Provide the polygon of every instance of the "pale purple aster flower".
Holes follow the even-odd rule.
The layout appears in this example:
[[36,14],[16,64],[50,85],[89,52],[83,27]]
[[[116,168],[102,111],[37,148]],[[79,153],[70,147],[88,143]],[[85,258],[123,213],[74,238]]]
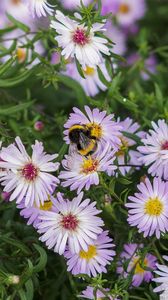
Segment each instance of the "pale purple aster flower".
[[136,0],[138,1],[132,0],[115,0],[111,1],[107,0],[103,0],[102,3],[102,14],[112,13],[112,14],[116,16],[118,23],[123,26],[129,26],[131,25],[140,19],[144,17],[146,10],[145,0]]
[[115,43],[112,48],[112,52],[118,54],[118,55],[122,55],[126,52],[127,48],[126,43],[127,38],[123,31],[112,23],[111,20],[108,20],[105,26],[106,30],[105,35],[112,40],[113,43]]
[[130,202],[125,205],[129,209],[128,214],[128,221],[131,226],[137,226],[139,232],[143,232],[145,237],[154,235],[158,238],[160,238],[160,234],[168,231],[168,185],[159,178],[155,177],[152,184],[147,177],[144,183],[142,182],[137,186],[140,193],[135,193],[135,195],[129,197]]
[[97,23],[93,24],[88,34],[87,31],[88,27],[76,21],[71,19],[63,14],[63,13],[57,10],[55,15],[56,21],[51,20],[51,28],[55,29],[58,34],[55,38],[57,40],[59,47],[63,48],[62,55],[67,59],[71,57],[74,58],[75,56],[84,69],[87,66],[93,67],[100,64],[103,60],[102,53],[106,55],[110,55],[109,49],[107,46],[108,42],[106,38],[96,36],[97,33],[104,31],[104,23]]
[[59,192],[57,195],[57,201],[56,208],[58,209],[58,213],[49,211],[44,212],[40,217],[41,221],[38,226],[38,231],[41,235],[40,240],[46,243],[46,245],[49,249],[53,248],[53,250],[61,255],[65,252],[66,247],[67,245],[72,253],[78,253],[82,249],[87,252],[88,246],[92,244],[93,240],[97,239],[98,234],[102,233],[102,228],[101,228],[104,224],[100,217],[96,217],[101,211],[97,210],[95,206],[96,202],[90,203],[90,199],[86,199],[82,201],[83,193],[81,193],[71,201],[67,199],[64,200],[61,194]]
[[54,11],[54,9],[53,11],[54,5],[52,5],[46,0],[24,0],[27,5],[30,12],[33,17],[33,18],[38,17],[38,18],[42,17],[46,17],[48,15],[46,14],[52,15]]
[[67,270],[72,272],[73,275],[82,274],[87,274],[88,276],[92,276],[96,277],[98,273],[99,274],[103,273],[107,273],[106,265],[109,265],[115,255],[115,251],[113,250],[114,244],[112,244],[112,240],[108,235],[108,231],[103,231],[97,238],[91,245],[90,244],[87,251],[82,250],[81,249],[79,253],[71,253],[71,251],[67,250],[64,254],[67,260],[68,269]]
[[[81,2],[80,0],[60,0],[61,5],[67,9],[71,10],[79,8],[77,7],[80,6]],[[85,6],[89,5],[92,1],[93,0],[82,0],[82,2]]]
[[165,121],[166,120],[158,120],[158,122],[156,123],[152,121],[151,123],[153,128],[152,130],[149,130],[149,132],[144,139],[142,139],[144,146],[139,146],[137,149],[143,154],[140,158],[140,161],[146,166],[150,166],[148,169],[148,173],[152,175],[153,176],[157,176],[162,177],[166,180],[168,180],[168,126]]
[[[149,253],[147,253],[143,259],[141,257],[139,251],[143,248],[143,244],[137,245],[139,244],[125,244],[124,246],[124,250],[121,254],[120,258],[121,258],[120,262],[118,264],[117,273],[118,273],[122,275],[120,276],[125,278],[133,271],[132,286],[139,287],[143,281],[148,282],[152,280],[153,276],[152,271],[153,270],[156,269],[156,264],[157,258],[153,255]],[[126,270],[124,270],[124,266],[123,265],[128,263],[128,266]],[[152,270],[148,270],[145,268],[148,268],[153,269]]]
[[[95,299],[94,290],[94,288],[90,286],[89,286],[85,289],[87,290],[82,291],[82,294],[78,296],[84,298],[92,300],[91,299],[95,300],[93,299]],[[96,294],[96,299],[99,300],[103,299],[103,298],[107,299],[107,294],[109,290],[110,289],[103,289],[101,290],[97,289]],[[108,299],[113,300],[119,300],[119,298],[113,298],[112,296],[108,296]],[[104,294],[103,292],[104,290]]]
[[[99,90],[105,91],[107,88],[107,86],[100,80],[96,66],[95,68],[87,66],[83,71],[85,78],[81,77],[77,69],[76,64],[75,62],[72,62],[66,65],[66,69],[63,73],[68,76],[69,76],[79,82],[83,88],[88,96],[95,96],[98,92],[99,94]],[[99,67],[107,81],[110,82],[111,80],[111,78],[108,72],[104,62],[100,64]]]
[[[120,138],[121,140],[121,145],[119,149],[115,154],[117,159],[118,165],[126,165],[119,167],[119,169],[122,175],[124,175],[129,172],[132,168],[131,165],[139,166],[142,164],[138,160],[141,155],[139,152],[132,148],[136,146],[136,142],[132,139],[127,137],[122,134]],[[138,131],[140,127],[138,123],[135,122],[134,123],[132,119],[128,117],[124,121],[120,121],[120,119],[118,119],[120,125],[121,125],[125,132],[133,134],[140,138],[144,137],[145,133],[142,131]],[[126,162],[125,160],[125,157],[126,153],[128,154],[128,158]],[[131,166],[125,166],[128,165],[130,165]]]
[[[153,291],[157,293],[158,292],[164,291],[167,296],[168,292],[168,266],[159,264],[158,263],[156,264],[157,270],[154,271],[155,274],[159,275],[159,277],[153,279],[153,281],[156,281],[154,282],[161,284],[153,290]],[[168,260],[168,256],[163,256],[163,257],[167,262]],[[168,298],[164,297],[166,298],[162,298],[166,300]],[[161,294],[161,297],[163,294],[165,293]]]
[[20,209],[20,214],[23,218],[28,219],[27,222],[28,225],[33,225],[34,228],[37,228],[40,221],[39,217],[43,212],[44,211],[52,211],[57,212],[56,203],[57,200],[52,196],[48,196],[48,199],[44,201],[44,202],[43,206],[41,203],[40,207],[37,207],[34,201],[33,206],[29,207],[26,207],[25,204],[25,199],[22,200],[20,204],[17,205],[17,208]]
[[54,51],[53,53],[52,51],[51,58],[51,62],[50,60],[51,64],[56,65],[54,64],[59,64],[61,61],[61,56],[60,52],[58,52]]
[[104,147],[105,144],[109,143],[113,149],[114,148],[117,151],[119,148],[120,143],[121,145],[120,137],[122,128],[118,123],[113,120],[114,116],[113,114],[107,115],[107,111],[101,111],[95,107],[92,111],[88,106],[85,106],[86,115],[76,107],[73,108],[73,113],[71,113],[69,118],[68,121],[63,125],[66,129],[64,132],[65,136],[64,140],[65,140],[67,144],[70,144],[69,135],[69,129],[74,125],[78,124],[82,125],[86,125],[93,130],[94,130],[94,134],[99,142]]
[[60,172],[59,178],[63,180],[62,185],[64,187],[70,186],[70,190],[77,190],[77,193],[80,193],[82,189],[89,190],[91,185],[99,185],[99,172],[106,172],[110,177],[117,168],[113,163],[115,159],[115,152],[111,150],[111,147],[107,144],[103,151],[97,151],[92,155],[86,157],[79,154],[73,151],[70,155],[66,155],[64,160],[62,162],[63,166],[65,170]]
[[48,194],[51,194],[53,189],[52,187],[58,184],[59,180],[54,176],[50,174],[58,169],[59,163],[51,162],[58,156],[57,154],[51,155],[45,153],[43,145],[41,142],[36,141],[34,145],[32,145],[32,158],[28,155],[24,146],[22,142],[19,137],[16,137],[15,142],[17,144],[11,144],[6,148],[2,147],[1,156],[2,161],[0,161],[0,168],[8,169],[8,172],[0,171],[0,181],[3,186],[5,186],[4,191],[7,192],[11,192],[11,195],[9,201],[16,200],[16,203],[20,203],[25,196],[25,206],[33,206],[34,200],[38,208],[48,198]]

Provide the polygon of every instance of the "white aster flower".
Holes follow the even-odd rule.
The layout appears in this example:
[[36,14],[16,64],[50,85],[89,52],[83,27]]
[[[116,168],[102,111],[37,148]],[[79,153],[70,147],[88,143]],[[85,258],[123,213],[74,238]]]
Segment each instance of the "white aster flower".
[[75,56],[84,69],[88,66],[93,67],[100,64],[103,60],[102,53],[106,55],[110,55],[109,49],[107,46],[108,40],[104,38],[96,36],[97,32],[104,31],[103,26],[105,25],[102,23],[97,23],[93,24],[91,28],[89,34],[87,26],[79,24],[77,21],[73,20],[66,16],[61,12],[57,10],[55,15],[56,21],[51,20],[51,27],[55,29],[58,35],[55,39],[57,40],[59,47],[63,48],[62,55],[67,59],[70,57],[74,58]]
[[15,200],[16,198],[16,203],[20,203],[25,196],[25,206],[32,206],[35,200],[37,206],[43,205],[49,194],[51,194],[53,190],[53,186],[56,186],[60,181],[54,176],[49,173],[58,170],[59,164],[51,162],[58,156],[57,154],[51,155],[44,153],[43,143],[36,141],[32,147],[33,151],[32,154],[32,158],[28,155],[23,144],[19,137],[15,138],[16,145],[12,144],[5,148],[3,146],[0,154],[2,161],[0,161],[0,168],[6,169],[9,171],[0,171],[0,181],[3,186],[5,186],[4,191],[6,192],[10,192],[11,194],[9,201]]
[[103,221],[99,217],[95,216],[101,212],[95,208],[96,202],[90,203],[90,199],[86,199],[82,201],[83,193],[81,193],[75,198],[71,201],[67,199],[65,201],[62,196],[59,192],[57,195],[57,204],[55,205],[58,211],[59,212],[48,211],[44,211],[39,218],[41,221],[38,225],[38,232],[42,235],[40,239],[41,241],[46,243],[46,244],[49,249],[54,248],[54,252],[56,252],[61,255],[65,252],[66,246],[69,246],[70,251],[73,253],[78,253],[82,249],[87,252],[88,246],[92,244],[93,240],[97,240],[97,235],[102,232]]
[[143,154],[139,160],[147,166],[150,166],[148,170],[149,173],[153,176],[163,177],[166,181],[168,178],[168,126],[165,121],[166,120],[159,120],[158,123],[152,122],[152,125],[153,129],[148,131],[150,132],[145,136],[147,137],[141,140],[144,144],[143,146],[139,146],[137,149]]
[[49,4],[47,0],[26,0],[26,1],[28,5],[28,7],[33,17],[35,18],[36,16],[40,18],[40,17],[44,16],[45,17],[48,15],[46,14],[52,15],[54,10],[53,9],[54,6],[50,4]]
[[[157,276],[159,277],[153,279],[153,281],[157,282],[155,283],[160,283],[160,285],[154,289],[154,292],[159,292],[164,291],[163,295],[162,293],[160,297],[161,300],[163,299],[164,300],[168,299],[167,297],[166,299],[166,295],[168,298],[168,266],[164,265],[161,265],[157,263],[157,265],[156,263],[157,268],[158,269],[153,272],[160,276]],[[167,262],[168,260],[168,256],[163,256],[163,257]]]

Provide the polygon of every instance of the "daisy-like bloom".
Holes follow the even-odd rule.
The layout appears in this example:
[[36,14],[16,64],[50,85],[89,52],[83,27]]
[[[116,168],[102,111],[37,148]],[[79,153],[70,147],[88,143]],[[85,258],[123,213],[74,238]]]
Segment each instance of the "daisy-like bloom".
[[51,20],[51,28],[55,29],[58,34],[55,39],[57,40],[59,47],[63,48],[62,55],[67,59],[71,57],[73,58],[76,57],[78,61],[79,61],[83,68],[89,67],[93,67],[100,64],[103,60],[102,53],[106,55],[110,55],[109,47],[108,49],[107,45],[108,41],[104,38],[96,36],[97,33],[103,31],[104,23],[97,23],[93,24],[89,32],[87,26],[78,23],[77,21],[73,20],[66,16],[60,11],[56,11],[56,16],[55,14],[56,21]]
[[19,137],[16,137],[15,142],[17,144],[12,144],[5,148],[3,146],[1,153],[1,159],[4,161],[0,161],[0,168],[8,169],[8,172],[0,172],[0,181],[3,186],[5,186],[4,191],[7,192],[11,192],[11,195],[9,201],[16,200],[16,203],[20,203],[25,196],[25,206],[33,206],[34,200],[38,208],[42,203],[42,206],[50,193],[51,195],[54,186],[58,184],[59,180],[54,176],[49,173],[58,170],[59,163],[51,162],[58,156],[57,154],[51,155],[45,153],[43,145],[41,142],[36,141],[34,145],[32,145],[33,152],[31,157],[27,154],[26,150],[22,142]]
[[107,264],[108,266],[113,259],[114,254],[115,256],[115,251],[113,250],[114,244],[112,244],[112,239],[108,237],[108,231],[104,231],[96,238],[98,239],[93,242],[93,244],[89,245],[88,250],[86,251],[82,250],[77,254],[71,253],[71,251],[66,251],[64,255],[67,259],[68,271],[71,271],[73,275],[82,274],[87,274],[88,276],[92,276],[96,277],[98,273],[106,273],[107,271],[106,266]]
[[[107,88],[107,86],[103,84],[99,77],[98,72],[96,66],[95,68],[87,66],[83,71],[85,78],[82,78],[79,73],[76,66],[75,62],[73,62],[66,65],[66,71],[62,73],[69,76],[79,82],[85,91],[88,96],[95,96],[99,91],[100,90],[105,91]],[[109,83],[111,80],[110,76],[105,65],[105,63],[101,63],[99,66],[104,76]]]
[[85,109],[87,116],[77,108],[75,106],[73,109],[73,113],[71,113],[69,118],[68,121],[63,125],[66,129],[64,132],[65,136],[64,140],[65,140],[67,144],[70,144],[69,135],[69,129],[74,125],[78,124],[83,125],[87,125],[87,127],[91,129],[94,133],[94,135],[102,146],[107,145],[105,144],[109,143],[113,149],[117,151],[118,150],[121,143],[120,138],[122,128],[118,123],[118,122],[113,121],[114,116],[113,114],[107,115],[107,111],[100,111],[100,110],[96,108],[92,110],[87,106],[85,106]]
[[38,208],[35,202],[34,202],[33,206],[30,207],[26,207],[25,204],[25,199],[22,200],[20,204],[17,205],[17,208],[20,209],[20,214],[23,218],[28,219],[27,224],[29,225],[33,225],[33,227],[37,228],[40,221],[39,217],[43,212],[44,211],[52,211],[57,212],[56,203],[57,200],[52,196],[48,195],[48,199],[45,200],[43,205],[42,203]]
[[[118,266],[117,271],[122,277],[126,278],[131,272],[133,274],[132,283],[132,285],[136,287],[140,286],[143,281],[147,282],[151,281],[153,277],[152,270],[157,269],[156,268],[156,264],[157,258],[151,254],[146,254],[146,256],[142,259],[139,253],[140,249],[143,248],[143,244],[137,245],[139,244],[125,244],[124,246],[124,250],[121,254],[120,259],[121,257],[121,261],[119,263],[119,268]],[[128,264],[128,266],[126,270],[124,270],[123,266],[124,264]],[[147,270],[146,268],[150,268],[151,270]]]
[[[80,0],[70,0],[72,1],[66,0],[60,0],[61,5],[65,7],[65,8],[70,10],[77,9],[80,5],[81,4]],[[89,5],[92,1],[93,0],[82,0],[82,2],[85,6]]]
[[[94,288],[90,286],[89,286],[85,289],[87,290],[82,291],[82,294],[78,296],[84,298],[92,300],[91,299],[95,300],[93,299],[95,299],[94,290]],[[105,289],[100,291],[99,288],[96,292],[96,299],[99,300],[106,298],[107,300],[107,294],[109,290],[110,289]],[[108,299],[113,300],[119,300],[119,298],[115,298],[115,299],[111,296],[108,295]]]
[[[157,268],[158,269],[153,272],[158,275],[160,276],[158,277],[153,279],[153,281],[156,281],[154,282],[161,284],[153,290],[153,291],[157,293],[158,292],[164,291],[164,292],[161,296],[165,294],[167,297],[168,295],[168,266],[164,265],[161,265],[157,263],[156,266]],[[167,262],[168,260],[168,256],[163,256],[163,257]],[[164,300],[168,299],[166,297],[162,299]]]
[[155,177],[153,181],[153,186],[147,177],[145,182],[141,182],[137,187],[140,192],[135,194],[134,196],[130,196],[129,199],[131,202],[127,203],[126,206],[129,210],[128,221],[131,226],[137,226],[140,232],[144,232],[144,237],[151,236],[155,234],[157,238],[160,238],[160,234],[168,231],[168,188],[167,184],[160,179]]
[[110,177],[117,168],[113,163],[115,159],[114,153],[108,145],[107,145],[102,152],[97,151],[92,155],[85,157],[73,151],[70,155],[65,156],[65,160],[61,161],[65,170],[60,172],[59,178],[65,180],[60,184],[64,187],[70,186],[70,190],[77,190],[77,193],[80,193],[82,189],[89,190],[91,185],[99,185],[99,172],[106,172]]
[[[133,165],[137,166],[139,165],[140,166],[141,164],[138,159],[142,155],[138,152],[132,148],[136,146],[136,142],[132,139],[127,137],[122,134],[121,138],[120,136],[121,141],[121,145],[119,149],[115,154],[117,158],[118,165],[131,165],[131,166],[125,166],[119,167],[119,169],[122,175],[124,175],[130,171],[131,169],[132,164]],[[138,123],[134,122],[133,121],[133,120],[128,117],[123,121],[119,121],[119,124],[123,127],[124,131],[129,133],[134,134],[138,137],[142,138],[144,136],[144,132],[140,131],[138,133],[139,127],[140,127]],[[127,157],[128,155],[127,161],[125,161],[125,157],[127,153]]]
[[43,16],[45,17],[48,15],[46,14],[52,15],[54,11],[53,9],[54,7],[53,5],[49,4],[47,0],[24,0],[27,4],[30,11],[34,19],[37,16],[39,18]]
[[144,155],[140,157],[140,161],[146,165],[144,166],[150,166],[148,170],[148,171],[152,176],[156,176],[163,177],[166,181],[168,178],[168,126],[165,121],[166,120],[159,120],[158,123],[152,122],[152,124],[153,130],[149,130],[149,132],[146,136],[142,141],[144,144],[144,146],[139,146],[137,149]]
[[112,13],[112,14],[116,16],[118,23],[123,26],[129,26],[136,22],[136,21],[140,19],[145,15],[146,9],[145,0],[140,0],[136,1],[132,0],[115,0],[111,1],[107,0],[103,0],[102,3],[102,14]]
[[81,193],[71,201],[67,199],[64,200],[61,194],[59,192],[57,195],[56,209],[57,207],[58,212],[44,211],[42,215],[38,217],[42,220],[38,225],[38,232],[43,235],[40,238],[41,241],[46,243],[46,245],[49,249],[53,248],[55,253],[56,252],[62,255],[65,251],[67,245],[72,253],[78,253],[82,250],[87,251],[90,244],[92,246],[93,240],[97,239],[98,234],[102,233],[102,228],[101,228],[104,224],[100,217],[96,217],[101,211],[97,210],[95,206],[96,202],[90,203],[90,199],[86,199],[82,201],[83,193]]

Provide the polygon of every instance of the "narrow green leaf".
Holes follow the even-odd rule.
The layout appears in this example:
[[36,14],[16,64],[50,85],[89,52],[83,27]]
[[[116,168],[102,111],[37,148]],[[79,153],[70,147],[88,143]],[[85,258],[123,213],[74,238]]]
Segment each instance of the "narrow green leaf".
[[102,71],[98,65],[97,69],[98,75],[102,83],[107,87],[109,87],[110,84],[106,79]]
[[75,61],[77,69],[81,77],[85,79],[84,73],[79,62],[76,58],[75,56]]
[[0,76],[2,76],[12,65],[16,59],[16,57],[13,57],[11,58],[5,63],[0,66]]
[[3,48],[5,49],[1,51],[0,56],[1,57],[3,57],[7,55],[12,55],[13,51],[16,49],[17,43],[16,39],[15,38],[10,48],[9,49]]
[[30,107],[31,107],[34,102],[35,101],[28,101],[30,102],[26,102],[13,106],[11,106],[7,108],[0,108],[0,115],[3,116],[7,116],[12,115],[18,112],[26,109]]
[[34,288],[33,284],[32,279],[30,279],[25,283],[26,293],[26,299],[29,300],[33,300],[34,292]]
[[22,30],[27,33],[30,32],[30,28],[21,22],[17,20],[12,16],[10,14],[6,13],[8,18],[16,27],[21,29]]
[[30,74],[31,76],[35,69],[36,68],[31,68],[33,69],[27,70],[23,72],[19,75],[17,77],[6,79],[1,79],[0,82],[0,88],[8,88],[16,86],[23,82],[30,77]]
[[44,249],[38,245],[37,244],[33,244],[34,248],[38,251],[40,255],[38,264],[35,267],[34,265],[33,272],[35,272],[36,273],[41,271],[44,270],[45,267],[47,263],[47,255]]

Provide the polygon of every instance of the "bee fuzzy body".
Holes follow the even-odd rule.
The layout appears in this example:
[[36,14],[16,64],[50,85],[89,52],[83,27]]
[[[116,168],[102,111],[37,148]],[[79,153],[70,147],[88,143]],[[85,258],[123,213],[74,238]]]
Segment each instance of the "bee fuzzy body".
[[92,136],[91,133],[91,128],[88,128],[87,125],[73,125],[69,130],[69,138],[72,144],[75,144],[79,153],[84,156],[86,156],[91,154],[96,150],[97,146],[97,141],[96,137]]

